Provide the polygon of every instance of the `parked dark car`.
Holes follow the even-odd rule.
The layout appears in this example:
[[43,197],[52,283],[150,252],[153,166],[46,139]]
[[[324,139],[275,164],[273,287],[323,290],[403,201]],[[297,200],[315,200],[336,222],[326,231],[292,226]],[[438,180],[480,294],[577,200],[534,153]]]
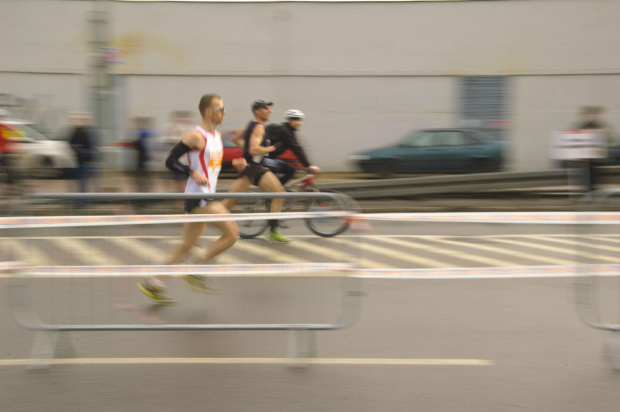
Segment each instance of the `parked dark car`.
[[414,132],[406,137],[400,142],[394,145],[351,155],[350,159],[364,172],[385,175],[392,173],[457,173],[492,172],[501,170],[505,148],[505,142],[497,141],[480,131],[468,129],[429,129]]

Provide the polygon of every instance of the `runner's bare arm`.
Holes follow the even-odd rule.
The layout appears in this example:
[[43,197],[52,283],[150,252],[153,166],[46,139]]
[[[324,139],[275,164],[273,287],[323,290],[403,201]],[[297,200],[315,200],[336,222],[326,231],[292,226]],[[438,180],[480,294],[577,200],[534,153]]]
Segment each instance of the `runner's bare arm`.
[[262,124],[258,124],[254,128],[250,137],[250,146],[249,151],[250,155],[254,156],[258,156],[266,154],[277,150],[277,147],[274,145],[265,147],[261,146],[261,144],[265,136],[265,129]]
[[202,150],[205,144],[204,139],[201,135],[197,130],[192,130],[183,137],[182,142],[186,145],[192,150]]
[[243,150],[244,146],[244,137],[246,129],[244,126],[244,128],[237,131],[231,140],[236,146]]

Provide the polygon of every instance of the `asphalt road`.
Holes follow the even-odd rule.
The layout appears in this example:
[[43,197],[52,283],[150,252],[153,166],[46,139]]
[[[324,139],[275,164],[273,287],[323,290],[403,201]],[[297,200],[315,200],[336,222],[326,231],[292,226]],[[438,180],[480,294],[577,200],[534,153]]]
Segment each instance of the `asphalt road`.
[[[34,335],[14,326],[4,308],[1,315],[3,359],[0,363],[0,396],[3,410],[96,411],[208,410],[367,411],[498,411],[534,410],[539,411],[614,411],[620,398],[617,389],[620,377],[612,372],[600,353],[604,335],[579,323],[567,294],[570,282],[562,280],[426,281],[385,280],[364,280],[366,293],[361,319],[351,328],[339,331],[316,332],[316,360],[324,364],[312,364],[304,369],[286,367],[286,332],[75,332],[61,336],[57,357],[70,356],[70,364],[55,365],[46,370],[26,370],[23,361],[6,365],[7,360],[27,359]],[[156,311],[163,319],[176,314],[196,317],[196,309],[188,304]],[[231,292],[244,294],[246,309],[254,292],[240,283]],[[215,297],[204,306],[217,313]]]
[[[283,411],[524,411],[614,411],[620,399],[620,379],[602,353],[607,334],[584,325],[575,313],[571,278],[417,279],[393,279],[377,277],[361,279],[361,311],[355,325],[343,330],[314,332],[315,352],[306,368],[288,368],[289,335],[286,331],[61,332],[52,367],[41,370],[26,369],[36,334],[21,328],[11,319],[8,294],[0,306],[0,410],[99,411],[230,410]],[[237,243],[221,264],[337,260],[338,256],[355,256],[360,266],[399,268],[557,265],[574,261],[576,251],[597,261],[617,263],[615,248],[620,239],[611,227],[578,237],[568,226],[427,224],[375,224],[373,233],[347,235],[332,239],[315,238],[300,224],[286,230],[295,239],[291,245],[271,245],[259,239]],[[55,323],[232,323],[331,322],[341,314],[343,287],[338,278],[280,276],[272,278],[215,278],[220,294],[211,297],[189,292],[178,282],[171,282],[171,293],[181,301],[174,307],[152,308],[135,289],[135,278],[111,279],[31,279],[35,309],[43,320]],[[23,232],[2,240],[2,254],[18,245],[24,258],[36,264],[152,264],[171,247],[179,228],[163,227],[154,234],[133,229],[115,233],[78,229],[61,233]],[[20,280],[0,278],[0,288],[6,292]],[[618,288],[614,277],[605,284]]]

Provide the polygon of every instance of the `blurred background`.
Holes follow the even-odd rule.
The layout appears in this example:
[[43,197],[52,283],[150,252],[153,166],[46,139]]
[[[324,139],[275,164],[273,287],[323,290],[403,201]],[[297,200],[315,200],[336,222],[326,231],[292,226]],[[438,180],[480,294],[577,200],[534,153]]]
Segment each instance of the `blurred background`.
[[[155,410],[380,411],[483,411],[611,411],[618,406],[618,376],[602,365],[600,332],[585,327],[575,314],[571,294],[575,264],[591,264],[617,275],[619,235],[614,224],[574,225],[572,221],[552,225],[555,212],[584,210],[587,205],[557,189],[572,183],[593,191],[593,166],[620,161],[620,37],[619,0],[281,1],[0,0],[0,216],[51,217],[49,228],[29,227],[10,217],[0,240],[0,263],[23,262],[32,268],[82,268],[82,274],[33,279],[0,273],[0,287],[9,293],[0,306],[0,410]],[[326,238],[301,219],[287,222],[294,241],[285,246],[244,238],[219,257],[218,264],[242,266],[350,262],[371,275],[361,279],[364,293],[334,286],[339,276],[217,277],[218,295],[204,299],[173,282],[172,293],[182,304],[165,310],[148,306],[133,277],[99,278],[101,266],[118,266],[142,277],[179,243],[179,224],[138,225],[134,215],[180,213],[180,204],[135,199],[122,193],[123,207],[112,206],[112,192],[181,192],[186,181],[174,179],[164,166],[165,153],[200,121],[197,104],[204,93],[221,94],[227,111],[221,130],[227,159],[238,154],[228,140],[252,118],[251,103],[258,99],[274,103],[271,122],[284,122],[284,111],[297,108],[306,114],[300,136],[311,163],[323,169],[318,188],[339,191],[359,200],[361,212],[451,212],[450,219],[423,222],[403,216],[356,227]],[[319,333],[316,342],[325,365],[314,365],[306,373],[281,367],[292,335],[273,331],[187,331],[78,333],[44,336],[20,329],[10,318],[26,307],[27,302],[49,323],[116,325],[306,322],[320,323],[364,308],[354,327],[335,333]],[[465,211],[512,211],[520,226],[451,220]],[[110,227],[64,227],[62,216],[92,214],[84,223],[104,219],[121,223]],[[617,320],[617,278],[601,284],[607,314]],[[23,374],[22,367],[43,356],[58,362],[50,374]],[[620,326],[612,325],[615,334],[606,353],[620,371]],[[199,246],[214,239],[210,231],[191,252],[193,259],[203,253]],[[51,201],[29,193],[66,192]],[[618,211],[620,195],[599,209]],[[21,286],[33,287],[31,303],[23,298]],[[590,177],[577,181],[565,164]],[[374,179],[342,183],[344,175]],[[523,210],[553,212],[539,219]],[[577,129],[598,130],[589,134],[556,132]],[[416,176],[410,179],[381,179],[404,173]],[[351,311],[342,302],[365,300]],[[217,189],[226,190],[232,180],[221,180]],[[615,223],[614,214],[604,214],[604,222]],[[73,192],[105,192],[77,197]]]
[[[549,143],[550,132],[571,128],[584,104],[606,107],[606,121],[620,126],[620,95],[615,92],[620,83],[619,29],[614,20],[620,13],[619,2],[582,0],[403,2],[177,2],[90,0],[7,0],[0,2],[0,14],[5,17],[0,30],[0,106],[9,118],[31,121],[32,126],[51,139],[69,140],[71,113],[90,113],[98,135],[99,161],[104,170],[133,170],[136,154],[129,150],[140,127],[149,128],[148,150],[163,151],[175,127],[199,122],[197,103],[202,94],[213,92],[222,95],[228,112],[221,131],[239,129],[251,118],[250,103],[258,98],[274,102],[272,122],[281,122],[286,109],[298,108],[307,114],[301,134],[310,155],[325,172],[353,172],[361,169],[349,156],[363,151],[397,144],[415,131],[430,128],[468,128],[486,133],[491,139],[503,141],[502,170],[518,171],[545,170],[554,166]],[[159,156],[151,156],[151,169],[164,170]],[[56,166],[62,160],[41,156],[40,160]]]

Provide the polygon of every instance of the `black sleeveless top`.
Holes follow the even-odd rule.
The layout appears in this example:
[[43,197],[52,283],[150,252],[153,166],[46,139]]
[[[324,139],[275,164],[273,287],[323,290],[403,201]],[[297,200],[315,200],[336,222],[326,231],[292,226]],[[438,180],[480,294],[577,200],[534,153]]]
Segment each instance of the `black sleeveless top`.
[[[252,156],[249,151],[250,138],[255,127],[260,123],[253,120],[247,125],[244,137],[244,143],[243,156],[248,164],[260,164],[264,155],[256,156]],[[268,143],[267,139],[263,139],[261,143],[261,147],[267,147]]]

